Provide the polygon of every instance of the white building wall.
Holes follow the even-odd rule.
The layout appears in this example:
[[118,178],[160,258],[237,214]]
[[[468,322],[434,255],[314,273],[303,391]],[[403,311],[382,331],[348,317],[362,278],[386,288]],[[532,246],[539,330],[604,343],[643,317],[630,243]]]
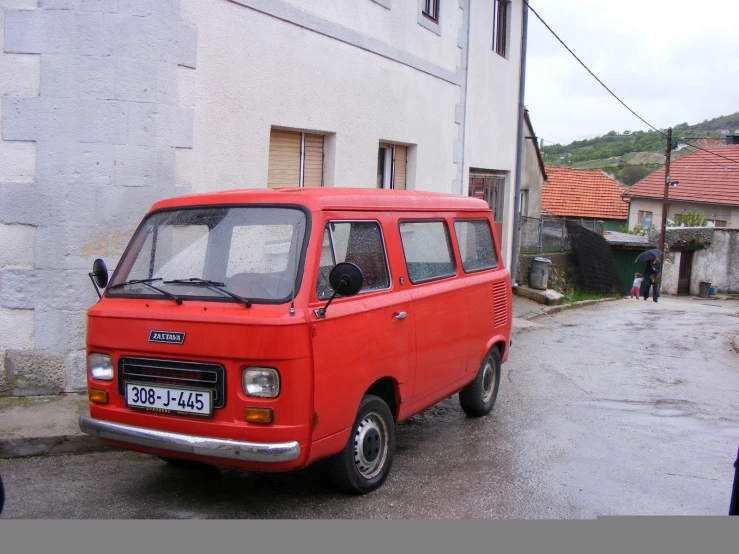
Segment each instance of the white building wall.
[[469,168],[507,171],[502,243],[504,247],[503,255],[506,265],[510,267],[512,253],[510,249],[512,238],[514,211],[513,199],[515,182],[517,128],[518,120],[518,85],[520,77],[522,6],[520,0],[510,3],[509,39],[508,52],[505,59],[493,51],[493,2],[479,2],[471,2],[470,28],[469,69],[467,84],[467,103],[466,108],[463,189],[466,195],[469,181]]
[[[709,219],[726,221],[726,228],[739,228],[739,207],[716,205],[700,203],[678,202],[670,202],[668,198],[667,211],[667,217],[675,222],[677,216],[694,210]],[[638,213],[640,210],[653,212],[653,223],[655,228],[659,229],[661,225],[662,209],[662,201],[649,199],[635,198],[632,199],[629,211],[629,227],[632,228],[638,224]]]
[[34,394],[85,389],[85,311],[97,298],[88,275],[94,258],[101,257],[113,267],[143,213],[155,200],[174,195],[174,149],[192,147],[192,111],[176,105],[176,80],[179,67],[195,67],[197,32],[180,21],[180,0],[46,0],[40,1],[0,0],[0,245],[0,380],[0,393]]
[[[739,294],[739,229],[716,228],[712,231],[710,244],[707,248],[693,251],[692,267],[690,283],[690,294],[696,296],[700,293],[700,282],[709,282],[719,293],[732,294]],[[684,252],[671,252],[667,254],[662,279],[662,288],[666,294],[677,294],[680,262]]]
[[0,244],[7,245],[0,250],[0,393],[40,393],[85,389],[85,311],[97,298],[88,276],[93,260],[101,256],[112,270],[143,213],[158,199],[194,192],[266,186],[271,126],[325,133],[325,186],[375,187],[379,141],[408,144],[408,189],[467,194],[469,166],[509,171],[503,244],[507,261],[512,221],[521,2],[514,0],[511,11],[509,60],[492,53],[492,3],[464,0],[442,0],[439,26],[420,17],[420,0],[24,0],[0,0]]
[[[3,48],[5,31],[5,9],[36,9],[37,0],[0,0],[0,121],[2,121],[2,97],[35,97],[39,95],[40,56],[33,54],[6,53]],[[34,310],[18,307],[0,298],[0,392],[10,387],[8,376],[2,369],[2,362],[8,350],[28,350],[34,347]],[[4,271],[17,269],[26,270],[34,267],[35,227],[2,218],[0,222],[0,281]],[[35,179],[36,151],[36,142],[6,140],[2,135],[2,128],[0,125],[0,186],[32,187]]]
[[[341,0],[282,0],[287,3],[325,19],[339,24],[370,38],[375,39],[407,53],[454,72],[460,63],[460,53],[456,43],[457,36],[463,15],[459,0],[440,0],[439,36],[418,23],[419,5],[417,0],[386,0],[379,2],[372,0],[349,1]],[[258,4],[247,0],[235,0],[245,5]]]
[[[198,22],[198,68],[194,71],[181,71],[177,97],[182,105],[195,107],[193,149],[176,153],[176,184],[192,186],[194,191],[266,187],[270,128],[276,126],[329,134],[326,146],[325,186],[376,187],[377,151],[380,140],[415,145],[415,189],[449,193],[457,171],[452,159],[453,143],[458,133],[454,109],[459,100],[459,87],[449,81],[334,38],[337,28],[325,23],[320,33],[225,0],[184,0],[183,19]],[[419,26],[415,19],[405,22],[415,32],[416,28],[440,41],[447,40]],[[383,7],[367,1],[371,8],[388,12]],[[448,40],[456,49],[456,35]],[[285,9],[285,17],[296,15]],[[313,2],[314,7],[328,3]]]

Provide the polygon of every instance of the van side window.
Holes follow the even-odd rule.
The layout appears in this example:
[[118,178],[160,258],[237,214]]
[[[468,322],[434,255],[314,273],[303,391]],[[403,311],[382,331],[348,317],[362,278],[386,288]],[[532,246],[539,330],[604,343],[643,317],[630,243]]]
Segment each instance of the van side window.
[[493,240],[492,232],[488,219],[476,219],[474,220],[455,220],[454,225],[463,267],[466,273],[498,267],[498,261]]
[[413,284],[456,275],[456,270],[447,226],[444,221],[422,221],[412,222],[407,221],[399,223],[399,227],[409,278]]
[[328,276],[332,267],[338,263],[347,262],[356,264],[363,271],[363,286],[360,292],[386,289],[390,286],[388,268],[383,240],[379,224],[375,222],[328,222],[324,231],[318,280],[316,291],[319,299],[327,299],[334,293],[329,284]]

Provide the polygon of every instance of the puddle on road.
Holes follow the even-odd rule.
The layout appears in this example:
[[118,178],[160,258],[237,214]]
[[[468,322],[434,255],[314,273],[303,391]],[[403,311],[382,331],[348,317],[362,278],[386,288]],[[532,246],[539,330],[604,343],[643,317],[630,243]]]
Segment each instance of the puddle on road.
[[695,415],[700,411],[697,404],[686,400],[674,399],[658,399],[653,401],[609,400],[604,400],[596,402],[586,402],[584,403],[593,406],[611,408],[622,411],[646,413],[659,417],[687,417]]

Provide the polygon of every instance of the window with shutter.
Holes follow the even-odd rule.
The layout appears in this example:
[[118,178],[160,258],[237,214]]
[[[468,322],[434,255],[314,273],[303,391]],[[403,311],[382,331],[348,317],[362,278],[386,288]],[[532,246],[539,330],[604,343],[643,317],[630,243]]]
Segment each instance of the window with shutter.
[[304,154],[303,187],[321,187],[323,184],[323,152],[324,138],[322,135],[308,134],[304,134]]
[[271,188],[288,187],[319,187],[323,185],[323,153],[324,139],[323,135],[272,129],[270,136],[268,179],[267,187]]
[[407,146],[380,142],[378,152],[378,163],[377,188],[406,190],[407,186]]
[[406,188],[406,174],[407,152],[407,147],[405,146],[395,145],[395,160],[394,165],[395,169],[395,173],[393,181],[393,188],[405,190]]

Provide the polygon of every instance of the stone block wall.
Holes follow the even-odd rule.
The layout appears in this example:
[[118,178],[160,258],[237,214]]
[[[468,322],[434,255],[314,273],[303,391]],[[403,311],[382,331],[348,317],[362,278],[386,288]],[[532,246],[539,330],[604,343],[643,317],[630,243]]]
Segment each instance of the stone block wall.
[[178,71],[196,66],[198,31],[180,20],[181,0],[0,0],[0,238],[0,377],[0,394],[42,394],[85,389],[85,310],[98,299],[87,274],[95,258],[102,257],[112,269],[145,211],[158,199],[190,192],[175,185],[174,164],[176,149],[192,149],[194,110],[177,105]]
[[517,272],[517,281],[519,285],[528,286],[532,259],[536,257],[540,257],[552,260],[550,267],[548,278],[548,288],[563,292],[573,287],[578,284],[577,275],[574,269],[574,265],[575,261],[571,252],[560,252],[558,253],[545,253],[533,255],[521,255],[518,257]]

